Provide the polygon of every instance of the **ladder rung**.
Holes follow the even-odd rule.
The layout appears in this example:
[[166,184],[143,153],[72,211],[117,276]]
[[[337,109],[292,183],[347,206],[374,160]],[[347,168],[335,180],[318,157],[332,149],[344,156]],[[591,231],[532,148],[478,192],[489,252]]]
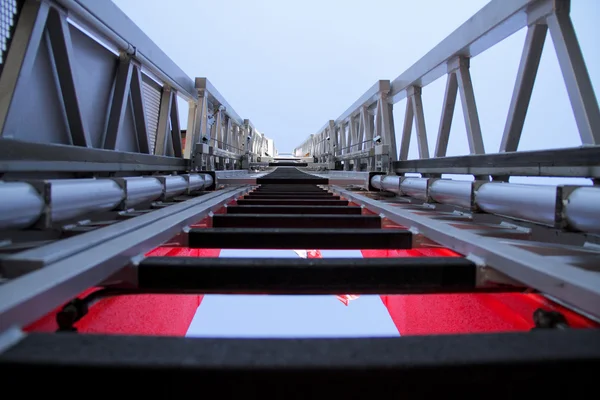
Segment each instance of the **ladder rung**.
[[323,185],[328,185],[328,179],[326,178],[268,178],[264,178],[257,178],[257,184],[276,184],[284,182],[288,184],[293,184],[298,185],[303,184],[318,185],[316,184]]
[[476,265],[465,258],[453,257],[362,258],[323,258],[319,259],[269,258],[206,258],[184,257],[149,257],[142,261],[138,267],[138,280],[140,289],[163,291],[210,293],[334,294],[343,293],[360,294],[364,293],[379,294],[410,293],[442,293],[474,291],[476,282]]
[[381,217],[377,215],[342,215],[308,214],[299,215],[287,214],[218,214],[213,216],[213,227],[217,228],[234,227],[239,227],[292,228],[349,228],[356,229],[381,228]]
[[[264,339],[202,338],[157,336],[61,334],[43,333],[28,335],[0,355],[0,370],[6,390],[18,390],[25,395],[47,393],[48,385],[20,385],[23,375],[28,373],[40,377],[53,376],[57,371],[80,385],[95,387],[94,391],[108,398],[115,393],[115,385],[97,385],[98,382],[120,382],[126,372],[127,384],[119,385],[119,393],[137,397],[185,397],[201,388],[204,393],[218,393],[225,398],[245,398],[250,393],[274,394],[283,398],[313,398],[317,389],[319,393],[343,399],[362,398],[385,398],[394,393],[413,398],[444,398],[450,389],[464,393],[483,392],[493,387],[493,398],[512,398],[516,392],[527,397],[539,397],[540,392],[588,393],[598,389],[595,375],[600,367],[600,331],[593,329],[548,329],[531,332],[417,336],[397,338],[356,338]],[[575,382],[566,378],[567,373],[580,378]]]
[[394,249],[410,249],[412,245],[412,235],[410,231],[395,229],[289,229],[268,228],[209,228],[205,229],[191,229],[188,235],[190,248],[219,248],[223,249],[238,248],[267,249]]
[[313,185],[291,185],[287,186],[275,185],[269,185],[265,186],[261,186],[256,189],[255,192],[290,192],[313,193],[322,193],[327,191]]
[[261,196],[296,196],[302,198],[305,196],[334,196],[334,194],[329,192],[324,191],[320,192],[315,191],[305,192],[280,191],[254,191],[248,194],[254,196],[256,195]]
[[246,205],[244,206],[231,206],[227,207],[227,214],[336,214],[357,215],[361,215],[362,208],[357,206],[318,206],[276,205]]
[[348,202],[347,200],[303,199],[241,199],[237,200],[237,205],[293,205],[316,206],[347,206]]
[[243,197],[246,199],[308,199],[339,200],[341,196],[327,193],[323,194],[308,194],[304,195],[288,194],[276,194],[278,195],[270,194],[256,194],[252,193]]

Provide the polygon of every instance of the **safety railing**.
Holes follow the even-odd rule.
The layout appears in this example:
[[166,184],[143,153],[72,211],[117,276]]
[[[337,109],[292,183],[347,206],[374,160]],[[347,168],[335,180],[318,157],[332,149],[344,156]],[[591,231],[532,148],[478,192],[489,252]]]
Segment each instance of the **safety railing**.
[[[67,173],[99,174],[127,171],[184,171],[199,167],[204,153],[197,146],[204,136],[232,146],[237,157],[245,154],[240,149],[254,129],[248,120],[243,120],[207,78],[191,79],[160,49],[111,1],[80,0],[18,1],[18,7],[11,7],[14,1],[2,0],[13,12],[14,26],[6,25],[3,40],[11,46],[3,54],[0,90],[3,94],[0,104],[0,171],[6,177],[21,177],[38,170],[62,177]],[[179,98],[189,103],[186,141],[182,146]]]
[[[330,136],[332,143],[345,148],[366,139],[378,138],[382,144],[388,146],[392,169],[397,173],[416,172],[430,174],[452,173],[459,174],[490,175],[501,179],[509,175],[528,175],[598,177],[600,170],[597,165],[600,154],[600,114],[596,98],[570,16],[570,2],[566,0],[493,0],[412,66],[392,81],[378,81],[337,119],[329,121],[314,135],[311,143]],[[517,151],[543,47],[548,30],[553,42],[581,140],[585,148],[510,153]],[[500,146],[497,153],[486,153],[470,73],[470,60],[523,28],[528,29]],[[436,144],[432,159],[430,154],[422,101],[423,88],[446,74],[447,81]],[[446,157],[449,137],[458,91],[460,95],[469,147],[469,156]],[[407,99],[404,123],[397,147],[392,107],[403,99]],[[413,124],[416,129],[419,159],[407,161]],[[310,153],[318,158],[326,154],[324,147],[312,145]]]

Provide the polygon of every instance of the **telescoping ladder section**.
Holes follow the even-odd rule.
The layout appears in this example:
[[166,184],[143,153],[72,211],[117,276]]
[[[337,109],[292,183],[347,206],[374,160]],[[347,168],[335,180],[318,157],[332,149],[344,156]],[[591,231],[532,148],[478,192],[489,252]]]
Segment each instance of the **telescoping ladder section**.
[[[576,314],[555,306],[564,313],[548,312],[531,316],[539,330],[532,332],[474,335],[417,336],[398,339],[339,339],[285,340],[281,339],[245,340],[93,335],[81,333],[30,334],[23,339],[10,329],[2,337],[7,348],[0,356],[0,370],[8,378],[27,372],[49,373],[57,368],[73,379],[90,382],[100,379],[113,379],[126,370],[131,392],[148,393],[169,387],[172,393],[194,390],[200,379],[205,390],[217,391],[225,396],[242,394],[252,390],[272,390],[306,396],[318,386],[321,393],[339,393],[352,398],[358,392],[382,395],[390,390],[404,393],[438,395],[452,388],[485,388],[501,379],[503,383],[496,393],[539,393],[539,385],[550,379],[560,380],[567,369],[589,379],[577,388],[586,388],[600,356],[597,331],[570,324]],[[149,256],[126,270],[118,284],[106,283],[104,289],[65,306],[56,318],[66,331],[79,313],[82,318],[100,297],[145,293],[178,294],[212,293],[295,294],[413,294],[488,293],[524,291],[523,285],[503,281],[468,259],[448,250],[431,252],[429,256],[320,259],[258,259]],[[225,212],[218,212],[206,221],[207,228],[193,224],[183,240],[190,249],[297,249],[346,249],[411,251],[433,242],[378,214],[350,200],[351,193],[336,194],[328,178],[304,173],[293,167],[282,167],[255,179],[254,189],[238,191],[234,201],[224,199]],[[433,378],[437,384],[423,388]],[[579,326],[594,326],[588,322]]]

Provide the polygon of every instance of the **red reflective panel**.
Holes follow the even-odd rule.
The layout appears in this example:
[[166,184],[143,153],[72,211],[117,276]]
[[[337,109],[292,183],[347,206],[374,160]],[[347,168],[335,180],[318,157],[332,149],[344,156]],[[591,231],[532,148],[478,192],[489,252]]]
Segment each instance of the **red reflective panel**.
[[[515,331],[526,331],[534,327],[533,314],[536,309],[542,308],[548,311],[559,311],[565,316],[570,326],[575,328],[598,327],[596,323],[537,294],[503,293],[484,293],[480,294],[446,294],[424,295],[380,295],[401,335],[452,334]],[[417,248],[408,250],[361,250],[364,258],[421,257],[458,257],[462,256],[447,248]]]

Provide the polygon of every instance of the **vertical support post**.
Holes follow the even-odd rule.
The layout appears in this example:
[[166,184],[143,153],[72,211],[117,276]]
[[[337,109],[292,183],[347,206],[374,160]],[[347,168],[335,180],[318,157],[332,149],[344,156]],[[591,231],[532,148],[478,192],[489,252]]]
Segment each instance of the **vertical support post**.
[[344,121],[340,121],[339,126],[339,133],[341,142],[340,146],[341,146],[340,150],[340,154],[346,154],[347,152],[347,148],[346,150],[347,144],[345,127],[345,123]]
[[475,99],[469,68],[469,59],[464,57],[458,57],[450,62],[451,67],[456,73],[458,80],[458,85],[461,95],[461,101],[470,151],[471,154],[484,154],[485,152]]
[[172,95],[170,115],[171,127],[171,135],[174,157],[180,158],[183,156],[182,149],[181,136],[181,132],[179,118],[178,105],[178,101],[177,92],[174,90],[172,90]]
[[416,125],[417,140],[419,153],[419,158],[424,159],[429,158],[428,138],[427,137],[421,93],[421,88],[413,86],[407,89],[412,103]]
[[142,79],[140,67],[136,65],[133,66],[131,81],[130,93],[133,109],[133,115],[136,129],[139,151],[145,154],[150,154],[150,149],[147,128],[143,97],[142,83]]
[[51,9],[48,15],[47,26],[51,44],[62,96],[72,141],[74,146],[91,147],[88,129],[81,112],[81,105],[79,100],[76,79],[74,60],[71,37],[68,23],[65,16],[60,13],[57,9]]
[[348,135],[349,139],[348,141],[349,151],[351,153],[356,151],[356,139],[357,135],[356,122],[354,117],[350,115],[349,120],[349,131]]
[[[328,126],[329,128],[329,134],[331,138],[331,153],[329,161],[329,163],[335,165],[335,161],[336,153],[338,150],[339,146],[338,141],[338,137],[336,128],[334,120],[329,120]],[[331,169],[331,164],[330,167]]]
[[189,159],[193,158],[192,154],[193,154],[198,139],[198,135],[196,131],[196,114],[198,107],[197,103],[191,100],[188,103],[188,116],[186,140],[184,150],[184,158]]
[[115,77],[113,94],[109,114],[107,129],[104,136],[103,147],[105,149],[115,150],[117,145],[118,137],[126,112],[126,108],[128,104],[133,66],[128,55],[121,54]]
[[169,121],[171,112],[172,102],[171,88],[165,85],[162,90],[159,113],[158,125],[154,153],[156,155],[164,156],[167,154],[168,136],[168,131],[170,127]]
[[458,90],[458,86],[456,74],[455,72],[449,72],[447,76],[447,82],[443,104],[442,113],[439,128],[434,157],[442,157],[446,156],[449,138],[455,107]]
[[537,73],[547,32],[547,25],[543,24],[535,24],[528,27],[527,33],[511,101],[499,151],[502,152],[513,152],[517,150],[520,140]]
[[396,142],[394,121],[393,114],[393,105],[388,102],[388,97],[387,92],[381,92],[380,95],[380,102],[379,106],[381,107],[382,127],[382,133],[384,138],[384,142],[389,146],[389,151],[390,165],[391,167],[391,162],[397,161],[397,146]]
[[600,143],[600,112],[595,94],[575,32],[568,9],[558,11],[546,18],[564,80],[580,135],[583,144],[595,145]]
[[414,114],[412,98],[408,95],[406,101],[405,115],[403,127],[403,131],[401,140],[401,144],[399,158],[401,160],[407,160],[408,156],[411,138],[413,124]]
[[17,93],[22,91],[27,83],[33,67],[44,32],[49,11],[49,7],[46,2],[32,1],[26,1],[22,7],[13,36],[13,40],[3,64],[0,79],[0,136],[8,136],[12,134],[6,125],[6,121],[10,111],[14,105]]

